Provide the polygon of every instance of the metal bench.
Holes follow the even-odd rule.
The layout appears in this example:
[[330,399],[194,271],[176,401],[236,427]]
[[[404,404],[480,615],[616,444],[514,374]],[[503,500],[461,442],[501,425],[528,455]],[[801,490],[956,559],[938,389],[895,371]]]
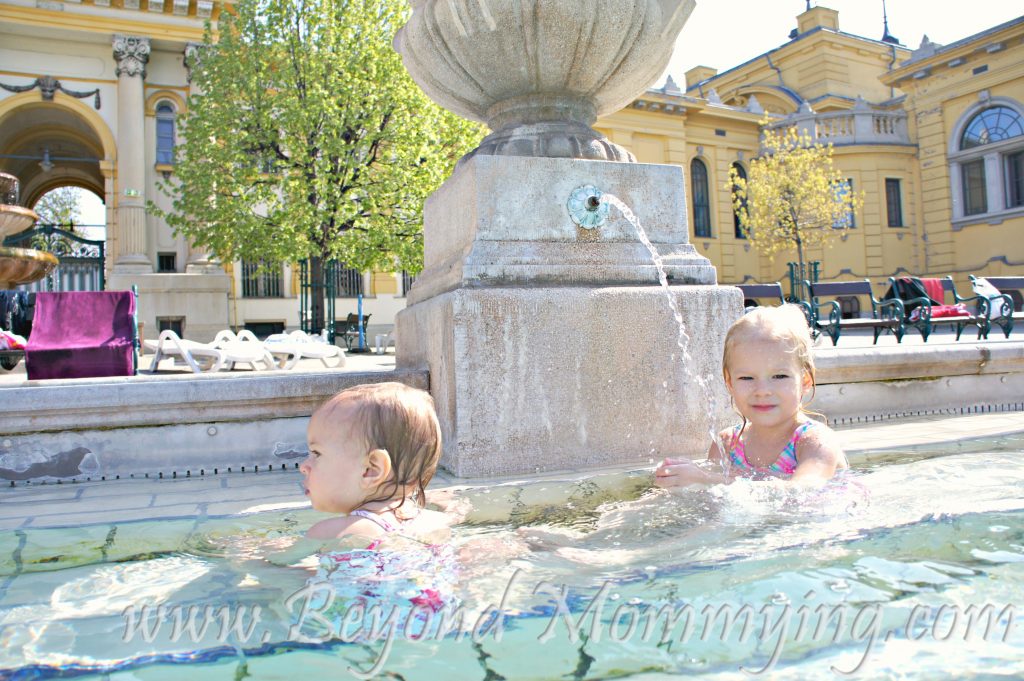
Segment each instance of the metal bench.
[[[815,334],[826,333],[835,345],[844,329],[873,329],[875,344],[882,332],[891,332],[900,343],[905,332],[905,307],[900,299],[880,300],[873,295],[870,281],[866,279],[862,281],[805,283],[812,300],[806,304],[811,314],[811,326]],[[856,296],[865,295],[872,301],[872,318],[842,319],[840,305],[834,300],[818,303],[818,297]],[[827,311],[823,317],[822,311]]]
[[[956,326],[956,340],[959,340],[963,330],[970,325],[978,328],[978,339],[987,338],[990,327],[988,311],[989,307],[989,300],[981,296],[961,296],[957,291],[951,275],[940,280],[944,293],[952,293],[954,304],[975,302],[979,310],[977,314],[945,317],[933,317],[933,301],[928,298],[903,299],[904,306],[908,309],[908,318],[905,325],[918,329],[925,342],[938,325]],[[897,278],[889,277],[891,290],[895,290]],[[914,309],[919,310],[918,316],[913,314]]]
[[[1024,321],[1024,311],[1021,310],[1024,305],[1024,297],[1021,293],[1024,289],[1024,277],[1006,276],[987,276],[983,278],[1003,294],[1001,304],[996,303],[998,309],[993,309],[990,318],[990,324],[998,325],[1008,339],[1016,321]],[[968,275],[972,283],[978,278],[973,275]]]
[[[349,313],[345,320],[335,320],[335,335],[342,337],[346,345],[346,349],[351,351],[354,343],[358,348],[360,335],[359,320],[358,314],[353,313]],[[371,314],[365,314],[362,319],[363,327],[364,346],[365,348],[366,337],[365,333]]]
[[748,308],[747,301],[752,300],[769,299],[771,305],[781,305],[786,302],[781,283],[777,282],[769,284],[742,284],[737,286],[743,294],[744,298],[744,306]]

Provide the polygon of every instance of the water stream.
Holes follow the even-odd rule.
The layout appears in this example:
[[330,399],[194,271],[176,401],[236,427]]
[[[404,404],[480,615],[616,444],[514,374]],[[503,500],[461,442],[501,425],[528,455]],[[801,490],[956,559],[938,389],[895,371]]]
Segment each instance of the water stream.
[[[707,413],[708,433],[712,442],[717,444],[721,451],[726,451],[724,445],[719,439],[715,425],[718,403],[716,392],[711,385],[711,377],[703,376],[692,370],[693,360],[690,350],[691,339],[686,329],[686,323],[670,286],[663,260],[657,249],[650,240],[638,217],[628,205],[618,197],[609,193],[602,193],[600,200],[616,207],[622,215],[636,231],[638,237],[650,254],[653,263],[657,271],[660,285],[677,326],[678,331],[676,343],[680,351],[681,365],[685,381],[696,383],[700,388],[704,404],[708,405]],[[720,457],[722,472],[728,476],[730,466],[728,457]]]

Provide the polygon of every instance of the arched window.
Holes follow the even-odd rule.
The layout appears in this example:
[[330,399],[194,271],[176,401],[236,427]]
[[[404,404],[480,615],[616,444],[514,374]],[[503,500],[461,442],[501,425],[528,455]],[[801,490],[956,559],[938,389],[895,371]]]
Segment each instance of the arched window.
[[175,130],[175,119],[176,113],[174,108],[169,102],[162,102],[156,106],[156,163],[169,165],[174,163]]
[[959,206],[955,218],[966,218],[1024,208],[1024,118],[1019,109],[1007,103],[990,106],[972,114],[956,140],[956,148],[950,151],[954,176],[953,189],[955,201]]
[[710,203],[708,174],[706,165],[700,159],[696,158],[691,161],[691,191],[693,204],[694,224],[694,237],[711,237]]
[[[736,239],[747,239],[746,234],[742,226],[739,213],[734,204],[734,234]],[[747,177],[745,170],[739,162],[734,162],[731,166],[738,178],[745,181]],[[743,208],[747,207],[747,201],[745,197],[742,201]]]

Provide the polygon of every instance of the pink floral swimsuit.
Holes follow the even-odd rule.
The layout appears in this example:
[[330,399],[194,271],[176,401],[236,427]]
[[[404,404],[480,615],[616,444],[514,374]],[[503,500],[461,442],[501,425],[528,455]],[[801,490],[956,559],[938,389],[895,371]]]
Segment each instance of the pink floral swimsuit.
[[400,537],[400,526],[394,525],[372,512],[358,509],[349,514],[368,519],[385,530],[385,535],[372,541],[366,548],[323,552],[319,556],[319,563],[316,575],[310,579],[310,583],[328,583],[333,587],[334,601],[319,612],[328,619],[343,619],[349,609],[358,603],[367,608],[378,603],[386,614],[392,606],[410,611],[417,607],[436,612],[457,601],[455,594],[458,572],[454,550],[450,544],[427,544],[411,538],[396,548],[381,549],[382,544],[391,537]]
[[728,452],[730,463],[743,471],[756,474],[792,475],[797,466],[796,447],[799,440],[816,422],[808,421],[799,425],[791,438],[774,463],[766,467],[756,467],[750,464],[745,455],[743,443],[740,438],[743,426],[736,426],[729,441]]

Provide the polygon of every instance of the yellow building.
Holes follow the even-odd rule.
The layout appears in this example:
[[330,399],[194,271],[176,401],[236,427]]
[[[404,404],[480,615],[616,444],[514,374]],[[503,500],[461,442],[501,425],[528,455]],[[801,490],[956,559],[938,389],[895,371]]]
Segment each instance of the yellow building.
[[[187,114],[188,96],[197,94],[190,78],[190,69],[204,35],[204,22],[215,20],[234,0],[0,0],[0,170],[17,176],[21,182],[21,203],[31,207],[44,193],[61,186],[76,186],[97,195],[105,205],[104,236],[106,289],[140,288],[139,315],[149,339],[167,327],[196,340],[210,340],[219,329],[248,327],[265,332],[299,327],[299,278],[289,265],[253,278],[257,263],[233,263],[225,268],[175,234],[162,220],[145,210],[148,200],[167,210],[172,202],[158,187],[159,181],[172,178],[178,119]],[[364,295],[363,313],[372,315],[369,335],[389,328],[397,311],[405,306],[403,275],[341,271],[336,283],[344,298],[335,302],[337,317],[357,310],[356,296]],[[69,284],[76,288],[96,288],[100,277],[90,274],[88,284]]]
[[890,39],[874,40],[841,32],[837,11],[819,6],[800,15],[790,41],[723,73],[702,65],[687,72],[685,93],[672,82],[634,102],[631,107],[600,120],[597,126],[614,141],[632,150],[641,162],[680,164],[687,173],[691,239],[701,253],[713,260],[721,283],[769,282],[786,279],[788,256],[776,256],[774,262],[754,252],[736,227],[728,184],[730,165],[743,171],[758,151],[761,124],[769,114],[772,125],[797,125],[817,141],[833,144],[835,163],[865,200],[854,218],[854,227],[829,248],[808,254],[822,263],[820,279],[843,280],[868,277],[878,285],[892,275],[953,276],[966,289],[968,274],[1024,273],[1024,194],[1022,176],[1024,132],[1024,17],[947,46],[926,43],[913,52]]
[[[944,47],[926,42],[915,52],[890,40],[874,40],[842,32],[837,11],[818,6],[800,15],[790,41],[723,73],[704,66],[689,70],[684,89],[672,82],[637,99],[631,106],[599,121],[597,128],[645,162],[679,164],[687,176],[691,240],[717,267],[722,284],[784,280],[789,257],[761,257],[736,228],[727,180],[730,166],[743,170],[758,152],[761,122],[770,114],[773,124],[798,126],[834,148],[837,165],[865,199],[850,231],[830,248],[808,254],[822,261],[821,279],[871,278],[876,284],[895,274],[952,275],[965,287],[968,273],[1024,273],[1024,190],[1021,183],[1024,146],[1024,17]],[[230,0],[0,0],[0,170],[19,176],[27,205],[55,186],[74,185],[95,193],[106,205],[107,288],[140,287],[140,315],[151,338],[159,328],[175,328],[200,341],[227,326],[269,331],[300,326],[299,279],[290,266],[252,278],[256,263],[235,263],[225,271],[144,209],[147,199],[167,208],[170,200],[157,189],[158,180],[171,176],[177,117],[184,115],[190,93],[189,60],[203,34],[203,21],[216,18]],[[370,337],[391,327],[410,281],[399,273],[339,272],[336,318],[356,311],[356,294],[363,294],[363,312],[371,314]]]

